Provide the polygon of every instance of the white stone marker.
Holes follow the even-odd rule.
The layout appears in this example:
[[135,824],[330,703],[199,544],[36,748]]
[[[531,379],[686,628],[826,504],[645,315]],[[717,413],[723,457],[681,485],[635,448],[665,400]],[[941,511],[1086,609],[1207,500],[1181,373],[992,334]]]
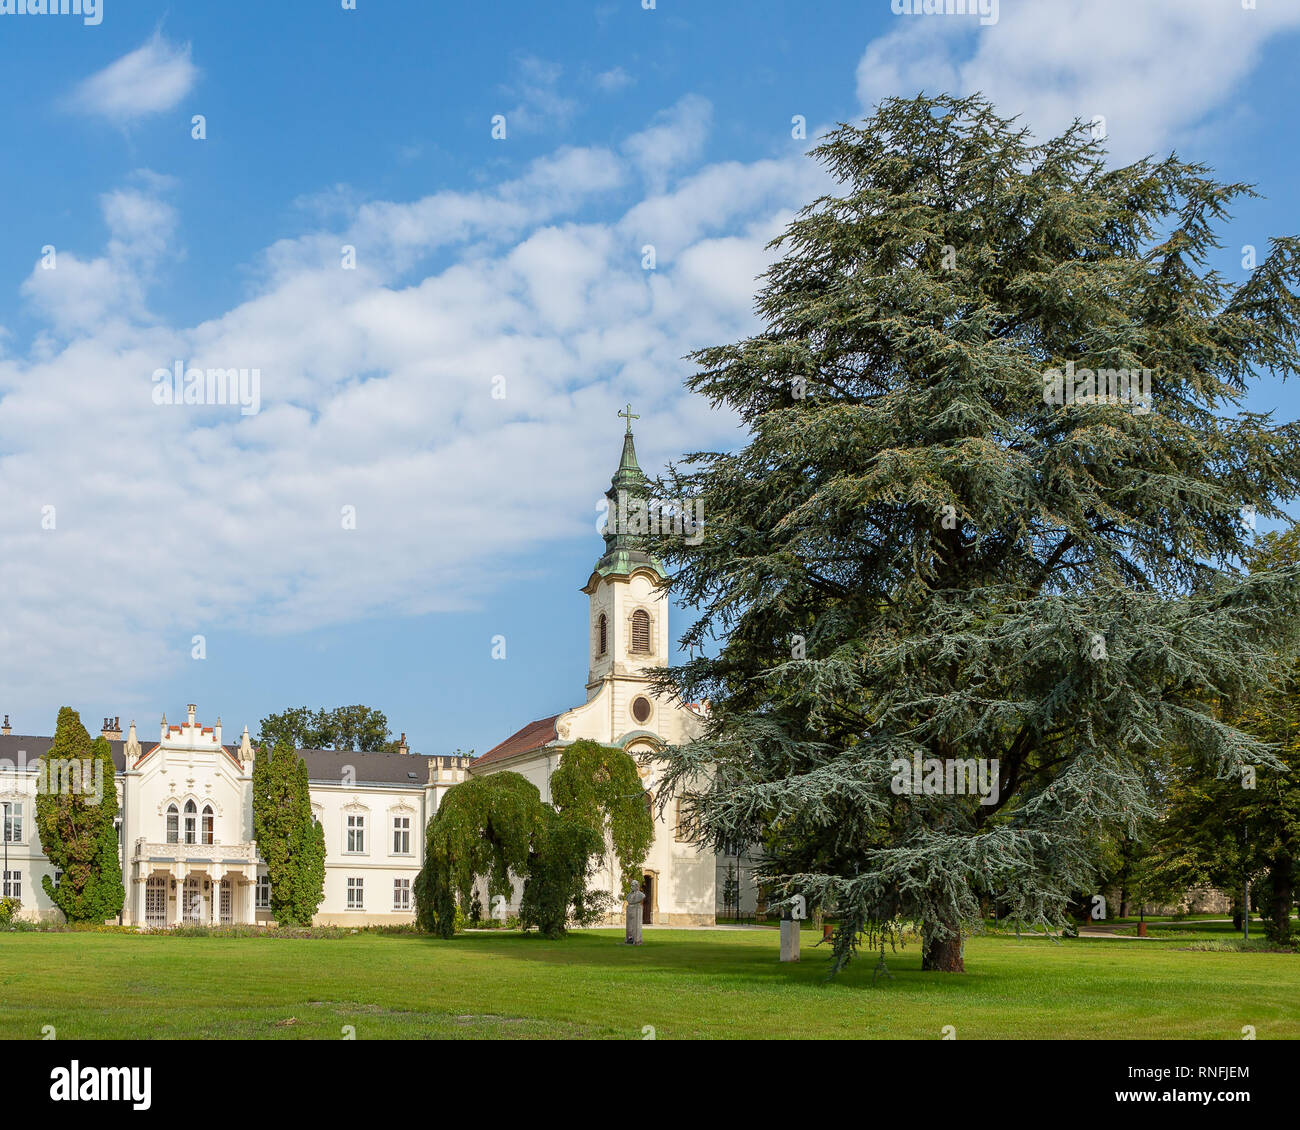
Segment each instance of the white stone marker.
[[640,883],[634,879],[631,884],[631,889],[627,897],[625,943],[631,945],[642,945],[642,904],[646,897],[644,893],[640,891]]
[[800,922],[792,919],[785,918],[780,921],[780,961],[785,962],[796,962],[800,960]]

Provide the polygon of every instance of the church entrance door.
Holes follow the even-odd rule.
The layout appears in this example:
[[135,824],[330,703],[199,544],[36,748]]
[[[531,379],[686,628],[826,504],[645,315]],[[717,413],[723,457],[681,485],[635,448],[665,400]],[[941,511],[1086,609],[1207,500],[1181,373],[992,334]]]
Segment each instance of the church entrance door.
[[653,886],[654,876],[645,874],[642,880],[642,889],[646,897],[642,905],[642,924],[653,924],[653,909],[655,892]]

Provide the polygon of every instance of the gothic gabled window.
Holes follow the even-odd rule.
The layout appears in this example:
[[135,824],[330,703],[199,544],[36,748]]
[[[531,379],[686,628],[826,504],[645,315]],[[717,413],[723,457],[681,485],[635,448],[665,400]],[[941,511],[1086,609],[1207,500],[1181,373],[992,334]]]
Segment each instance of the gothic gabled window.
[[184,805],[184,843],[189,844],[195,844],[197,837],[197,807],[191,799]]
[[214,814],[211,806],[205,806],[202,815],[202,835],[201,842],[205,844],[212,844],[214,841]]
[[647,654],[651,651],[650,642],[650,616],[645,610],[639,609],[633,613],[631,621],[631,652]]
[[607,633],[608,623],[606,615],[603,612],[598,619],[598,655],[605,655],[607,652]]
[[172,803],[167,810],[167,843],[174,844],[179,842],[179,811],[176,805]]

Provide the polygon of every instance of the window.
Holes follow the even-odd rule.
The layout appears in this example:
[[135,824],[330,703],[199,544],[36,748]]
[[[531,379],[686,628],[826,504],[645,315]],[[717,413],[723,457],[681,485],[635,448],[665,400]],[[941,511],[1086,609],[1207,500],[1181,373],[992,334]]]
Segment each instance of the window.
[[197,836],[197,806],[193,800],[188,800],[184,807],[184,830],[185,834],[184,843],[189,844],[195,844]]
[[179,812],[175,804],[169,806],[167,813],[167,843],[171,844],[175,844],[179,842]]
[[21,900],[21,873],[16,870],[6,870],[3,874],[3,897],[10,897]]
[[347,882],[347,910],[362,910],[364,903],[364,879],[359,877],[348,877]]
[[410,879],[394,879],[394,892],[393,907],[394,911],[410,911]]
[[606,615],[603,612],[598,619],[598,638],[599,646],[598,655],[604,655],[607,653],[607,631],[608,623]]
[[3,841],[9,843],[17,843],[23,840],[23,807],[21,802],[7,802],[4,808]]
[[405,855],[410,854],[410,816],[396,816],[393,823],[393,853],[397,855]]
[[650,639],[650,616],[644,609],[638,609],[633,613],[631,621],[631,652],[647,654],[651,652]]
[[202,815],[202,844],[212,844],[214,841],[214,814],[211,806],[205,806]]
[[271,886],[269,875],[258,875],[255,894],[255,909],[264,910],[269,910],[271,903]]
[[348,814],[347,819],[347,844],[346,851],[350,853],[365,853],[365,816],[358,814]]
[[652,707],[650,701],[643,696],[639,696],[633,700],[631,707],[631,712],[634,718],[637,723],[643,724],[650,718],[652,711]]

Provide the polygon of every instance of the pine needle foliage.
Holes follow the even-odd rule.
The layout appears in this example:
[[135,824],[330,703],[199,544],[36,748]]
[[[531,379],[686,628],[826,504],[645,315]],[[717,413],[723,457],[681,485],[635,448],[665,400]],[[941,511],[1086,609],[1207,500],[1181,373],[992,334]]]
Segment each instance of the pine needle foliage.
[[[780,899],[797,895],[840,916],[832,968],[842,968],[862,941],[902,917],[920,924],[925,969],[961,971],[963,937],[991,897],[1027,926],[1060,928],[1070,896],[1097,881],[1095,844],[1150,817],[1148,759],[1177,743],[1223,778],[1275,761],[1257,736],[1215,715],[1213,701],[1246,696],[1296,644],[1300,585],[1294,565],[1242,573],[1252,518],[1278,517],[1300,484],[1300,429],[1242,407],[1252,381],[1296,373],[1298,240],[1278,237],[1244,281],[1231,281],[1208,265],[1233,201],[1254,194],[1174,155],[1113,168],[1083,122],[1042,143],[979,96],[885,99],[866,121],[838,126],[812,151],[836,184],[787,226],[756,302],[763,329],[745,341],[699,350],[689,388],[738,415],[749,435],[739,452],[691,454],[654,486],[661,497],[702,499],[706,530],[698,546],[663,537],[655,545],[678,599],[701,614],[681,642],[696,658],[660,674],[660,688],[711,703],[706,735],[669,753],[667,785],[690,789],[693,826],[701,842],[762,842],[759,878]],[[997,761],[997,798],[892,791],[896,763],[921,759]],[[1149,370],[1150,402],[1088,396],[1055,404],[1051,370]]]

